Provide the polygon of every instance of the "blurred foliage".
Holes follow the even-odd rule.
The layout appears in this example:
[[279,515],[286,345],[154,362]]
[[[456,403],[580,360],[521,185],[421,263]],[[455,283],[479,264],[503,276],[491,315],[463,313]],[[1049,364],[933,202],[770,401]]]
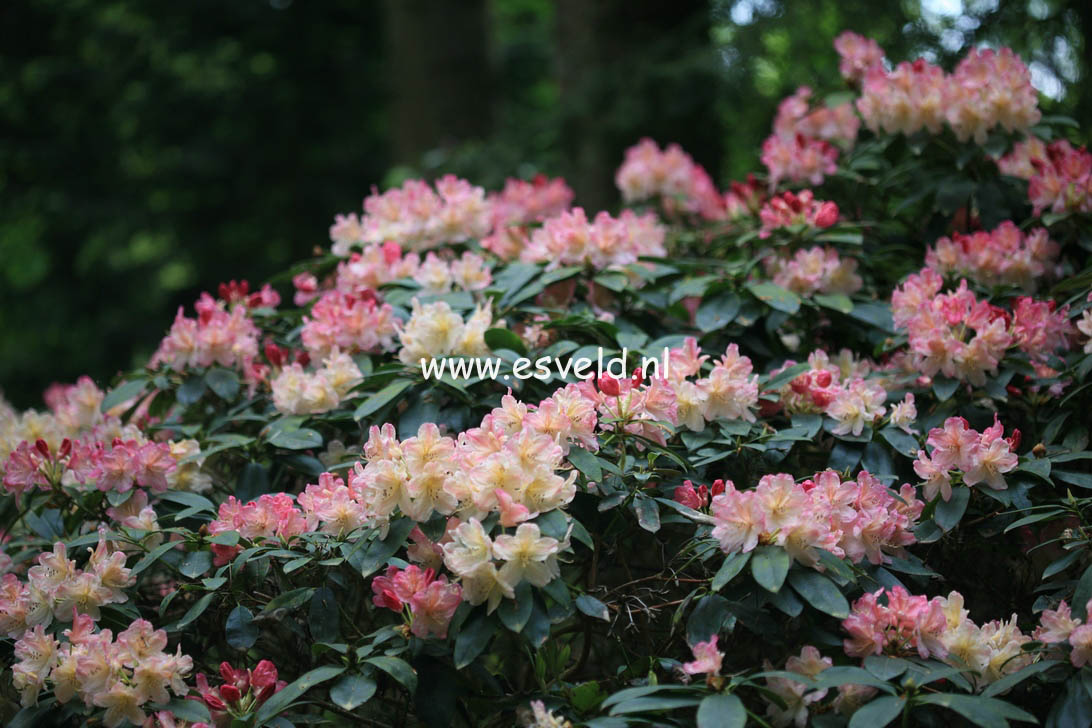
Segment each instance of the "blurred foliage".
[[21,406],[36,403],[45,384],[87,373],[102,381],[147,357],[178,308],[222,280],[243,275],[255,283],[321,244],[333,212],[355,210],[370,187],[417,174],[459,173],[493,189],[512,171],[566,175],[587,207],[613,204],[612,172],[625,148],[643,135],[680,143],[722,183],[758,168],[758,152],[779,100],[802,84],[816,85],[819,78],[837,78],[832,38],[845,28],[875,37],[894,59],[928,56],[948,65],[971,44],[1010,45],[1031,63],[1047,109],[1088,122],[1092,93],[1082,82],[1091,64],[1085,33],[1092,25],[1092,6],[1078,0],[847,2],[843,0],[609,0],[478,0],[466,3],[255,0],[176,3],[123,0],[17,0],[0,4],[0,387]]

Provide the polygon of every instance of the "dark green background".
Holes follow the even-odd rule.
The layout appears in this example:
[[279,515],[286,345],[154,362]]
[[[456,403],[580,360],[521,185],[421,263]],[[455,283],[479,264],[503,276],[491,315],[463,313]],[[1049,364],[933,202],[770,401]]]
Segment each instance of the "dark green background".
[[643,135],[681,143],[723,183],[758,168],[758,152],[779,100],[804,83],[824,93],[840,88],[832,39],[845,27],[875,37],[896,61],[924,53],[948,66],[974,43],[1008,44],[1039,67],[1054,89],[1043,109],[1088,121],[1092,95],[1087,83],[1092,7],[1078,1],[991,2],[940,0],[925,2],[618,0],[390,0],[383,2],[256,0],[167,2],[148,0],[6,0],[0,7],[0,388],[19,406],[36,405],[46,384],[88,373],[101,382],[146,360],[179,307],[224,279],[247,277],[255,284],[323,245],[333,213],[357,210],[370,187],[453,171],[494,189],[509,175],[564,174],[587,208],[617,205],[612,179],[624,149]]

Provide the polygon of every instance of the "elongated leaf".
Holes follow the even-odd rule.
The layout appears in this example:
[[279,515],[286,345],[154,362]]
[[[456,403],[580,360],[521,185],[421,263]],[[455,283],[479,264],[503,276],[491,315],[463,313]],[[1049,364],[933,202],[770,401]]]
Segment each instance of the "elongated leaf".
[[343,677],[330,688],[330,700],[343,709],[351,711],[367,702],[376,693],[377,685],[375,680],[358,674],[351,674]]
[[950,531],[960,522],[967,508],[970,497],[970,488],[964,487],[953,488],[951,497],[948,501],[938,500],[933,520],[945,531]]
[[324,666],[309,671],[296,680],[286,686],[265,701],[255,715],[255,725],[263,725],[288,707],[312,688],[343,673],[347,668],[343,666]]
[[366,659],[367,663],[371,664],[390,675],[412,693],[416,691],[417,685],[417,674],[409,664],[403,660],[395,657],[385,656],[379,656]]
[[360,420],[376,412],[391,403],[405,390],[412,386],[413,382],[405,379],[399,379],[388,385],[371,396],[358,406],[353,415],[354,419]]
[[577,608],[583,613],[594,618],[600,619],[604,621],[609,621],[609,611],[606,605],[597,599],[587,594],[582,594],[576,598],[575,603]]
[[884,696],[876,699],[859,708],[854,712],[849,724],[849,728],[883,728],[889,725],[901,715],[906,705],[905,698],[893,696]]
[[760,546],[754,550],[750,563],[753,576],[758,584],[769,591],[774,592],[779,591],[787,576],[791,561],[786,551],[778,546]]
[[117,387],[109,391],[104,397],[100,408],[102,412],[107,412],[119,405],[141,395],[148,385],[148,381],[143,379],[137,379],[124,382]]
[[463,625],[456,638],[453,655],[455,667],[461,669],[469,665],[483,652],[495,633],[497,626],[495,620],[482,613],[473,618]]
[[734,578],[739,574],[749,561],[751,556],[751,552],[744,553],[738,552],[727,557],[725,561],[712,580],[711,587],[712,591],[718,592]]
[[809,569],[807,570],[793,570],[788,577],[790,583],[794,590],[807,602],[820,611],[840,619],[848,618],[849,612],[849,604],[845,597],[834,583],[822,574]]
[[253,620],[253,613],[246,607],[241,605],[234,608],[229,615],[225,624],[226,639],[229,646],[239,649],[249,649],[256,642],[259,635],[259,631]]
[[696,719],[698,728],[742,728],[746,725],[747,715],[742,702],[737,696],[730,694],[714,694],[703,699],[699,706]]

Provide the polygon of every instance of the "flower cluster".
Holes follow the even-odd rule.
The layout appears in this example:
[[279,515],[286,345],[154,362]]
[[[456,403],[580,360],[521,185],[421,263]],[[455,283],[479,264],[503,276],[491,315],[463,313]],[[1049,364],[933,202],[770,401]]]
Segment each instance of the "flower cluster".
[[[885,414],[887,393],[880,379],[866,379],[873,367],[867,362],[854,360],[846,349],[833,362],[825,350],[817,350],[808,356],[809,369],[796,376],[779,390],[779,401],[786,413],[823,413],[838,421],[833,433],[860,435],[866,425],[872,425]],[[907,430],[916,417],[913,394],[904,402],[896,405],[892,412],[892,423]],[[794,365],[789,359],[775,374]]]
[[994,424],[979,433],[971,428],[963,417],[949,417],[941,428],[934,428],[928,433],[927,444],[932,451],[920,450],[914,465],[915,472],[924,480],[923,493],[927,500],[932,500],[939,492],[944,501],[950,500],[952,493],[952,471],[958,471],[964,484],[971,486],[983,483],[995,490],[1006,489],[1004,474],[1016,468],[1019,459],[1014,451],[1019,446],[1020,434],[1017,429],[1007,438],[1003,438],[1003,427],[995,417]]
[[558,442],[592,437],[596,413],[573,391],[560,390],[533,411],[507,394],[502,400],[502,405],[484,418],[481,426],[462,433],[457,440],[441,436],[435,424],[422,425],[416,437],[399,442],[392,426],[372,427],[365,448],[367,465],[358,465],[348,482],[379,519],[389,518],[396,508],[417,522],[427,521],[433,513],[483,518],[492,511],[500,512],[502,526],[515,525],[570,502],[575,494],[575,471],[567,479],[555,473],[561,467],[564,451]]
[[799,226],[812,229],[823,229],[833,226],[838,220],[840,214],[835,202],[816,200],[811,190],[806,189],[798,193],[787,191],[780,195],[772,197],[761,209],[759,214],[762,224],[760,238],[767,238],[777,229]]
[[760,543],[780,545],[795,559],[806,566],[819,566],[819,548],[856,563],[866,558],[873,564],[883,563],[887,554],[896,553],[915,541],[912,530],[924,506],[916,497],[912,486],[904,484],[895,498],[879,480],[863,470],[855,480],[842,481],[835,471],[824,471],[798,484],[789,474],[765,475],[753,490],[740,491],[728,480],[723,493],[713,498],[711,510],[715,525],[713,533],[725,553],[750,552]]
[[484,333],[492,324],[492,309],[487,305],[479,306],[468,319],[464,320],[445,300],[422,305],[415,297],[412,306],[412,314],[399,333],[401,346],[398,358],[406,365],[418,365],[423,360],[427,361],[446,356],[465,356],[474,357],[488,354],[489,349],[484,340]]
[[955,233],[950,237],[942,237],[926,252],[926,266],[945,275],[950,274],[967,277],[983,286],[1012,285],[1032,290],[1040,279],[1057,276],[1059,272],[1056,262],[1061,247],[1050,240],[1045,228],[1036,228],[1025,234],[1012,221],[1005,221],[992,231],[980,231],[968,234]]
[[457,584],[448,583],[446,576],[437,577],[434,570],[430,568],[423,570],[413,564],[404,569],[389,565],[384,575],[375,577],[372,582],[373,601],[376,606],[400,613],[408,606],[410,613],[410,630],[416,636],[422,638],[434,635],[442,639],[446,637],[447,628],[461,600],[463,589]]
[[[1079,668],[1092,661],[1092,624],[1086,624],[1079,618],[1073,617],[1067,603],[1063,599],[1055,610],[1048,609],[1043,611],[1040,620],[1040,625],[1033,633],[1033,639],[1046,644],[1068,643],[1071,648],[1069,658],[1074,667]],[[1092,603],[1091,599],[1086,606],[1086,615]]]
[[516,225],[523,225],[544,220],[560,214],[571,206],[574,194],[563,178],[550,179],[541,174],[528,181],[512,178],[507,179],[502,193],[493,193],[488,197],[491,203],[495,229]]
[[491,282],[491,275],[482,257],[467,250],[460,258],[448,261],[430,252],[413,274],[414,279],[426,293],[439,294],[450,292],[453,287],[466,291],[476,291],[485,289]]
[[1011,313],[975,297],[963,279],[956,291],[941,293],[943,279],[937,271],[928,268],[910,276],[892,294],[892,312],[895,325],[907,331],[912,366],[928,377],[940,373],[949,377],[966,380],[977,386],[985,385],[987,373],[996,374],[998,365],[1010,347],[1017,346],[1034,360],[1045,361],[1056,349],[1069,347],[1067,338],[1072,328],[1067,317],[1067,308],[1055,310],[1052,302],[1036,301],[1027,297],[1018,298]]
[[1023,178],[1029,181],[1028,195],[1037,215],[1046,210],[1059,213],[1071,211],[1084,212],[1092,211],[1092,156],[1085,147],[1074,148],[1065,140],[1059,140],[1047,145],[1037,138],[1029,136],[1025,141],[1015,144],[1012,152],[998,161],[999,168],[1005,174]]
[[[45,440],[39,439],[33,444],[24,440],[10,453],[4,465],[3,486],[9,492],[19,495],[34,488],[47,489],[60,485],[84,489],[96,488],[123,494],[136,486],[144,487],[156,492],[164,492],[177,479],[172,477],[178,467],[177,460],[185,456],[179,449],[177,455],[170,444],[148,441],[136,428],[128,428],[123,434],[135,435],[132,439],[124,440],[117,436],[107,443],[92,434],[75,440],[64,439],[58,448],[52,449]],[[187,454],[194,452],[187,447]]]
[[989,133],[999,126],[1007,132],[1025,131],[1039,121],[1038,98],[1028,69],[1009,47],[996,51],[989,49],[971,49],[950,76],[923,59],[901,63],[890,73],[877,63],[866,72],[857,106],[867,126],[875,132],[914,134],[923,128],[936,135],[946,122],[960,141],[974,140],[978,144],[984,144]]
[[799,133],[790,136],[772,135],[765,140],[762,146],[761,161],[767,167],[769,174],[769,184],[772,191],[782,179],[793,182],[806,182],[812,185],[820,185],[826,176],[836,173],[837,167],[838,149],[828,142],[818,139],[814,139]]
[[627,149],[624,162],[616,173],[616,183],[626,202],[644,201],[656,197],[660,197],[667,211],[694,213],[708,219],[719,219],[724,216],[725,204],[707,172],[676,144],[672,144],[662,151],[652,139],[644,138],[636,145]]
[[[243,299],[233,296],[232,301],[215,300],[206,291],[195,304],[196,318],[186,317],[181,306],[169,332],[162,341],[149,363],[152,368],[164,364],[174,371],[217,364],[224,367],[241,369],[250,376],[256,376],[251,366],[258,356],[259,331],[248,314],[249,299]],[[225,293],[231,295],[231,289],[225,287]]]
[[[519,584],[526,582],[538,587],[544,587],[560,574],[556,554],[569,545],[542,534],[538,525],[531,523],[521,523],[512,534],[501,534],[492,539],[477,518],[471,518],[451,531],[452,540],[443,546],[445,565],[460,578],[465,599],[472,605],[486,603],[488,612],[492,612],[503,598],[514,598],[514,590]],[[503,562],[498,570],[496,561]]]
[[278,670],[270,660],[262,660],[252,669],[238,669],[225,662],[220,665],[222,684],[215,689],[209,685],[207,676],[203,673],[196,673],[196,683],[201,699],[208,708],[214,725],[218,728],[225,728],[231,725],[234,718],[248,715],[286,686],[286,682],[278,679]]
[[141,707],[147,703],[160,704],[170,701],[169,691],[183,698],[189,691],[183,679],[193,668],[192,658],[181,653],[181,646],[173,655],[166,652],[167,636],[163,630],[155,630],[147,620],[137,619],[115,637],[109,628],[95,632],[93,620],[85,614],[74,617],[72,627],[62,632],[67,640],[62,643],[38,625],[16,642],[14,650],[18,660],[12,668],[14,686],[21,691],[22,705],[36,705],[39,691],[49,683],[57,700],[63,704],[78,696],[87,706],[106,708],[101,721],[109,728],[120,725],[127,720],[134,725],[141,725],[146,717]]
[[[288,493],[262,494],[258,499],[244,504],[231,495],[219,506],[218,517],[208,524],[208,533],[213,536],[232,531],[238,532],[241,537],[257,543],[274,540],[286,542],[309,530],[307,520]],[[240,549],[236,546],[226,546],[213,543],[211,549],[215,557],[214,563],[218,566],[228,563]]]
[[355,294],[334,290],[324,293],[312,307],[309,315],[303,317],[304,324],[301,333],[301,340],[312,357],[327,357],[336,349],[348,353],[368,353],[391,349],[398,330],[398,323],[389,304],[379,303],[372,289],[359,289]]
[[69,557],[64,543],[56,542],[52,552],[40,553],[36,565],[27,570],[27,581],[22,583],[14,573],[5,574],[0,589],[0,630],[10,638],[17,639],[26,631],[35,627],[48,627],[53,620],[64,621],[72,620],[74,614],[86,614],[96,621],[100,616],[100,606],[126,602],[128,597],[124,590],[135,582],[125,564],[126,558],[123,552],[112,549],[101,535],[97,547],[89,550],[91,554],[85,568],[81,570]]
[[786,98],[780,103],[773,127],[775,135],[787,139],[799,134],[807,138],[839,143],[852,144],[856,139],[859,130],[860,120],[852,104],[848,102],[834,106],[822,105],[812,109],[810,105],[812,89],[802,85],[793,95]]
[[816,293],[836,293],[851,294],[857,292],[864,284],[856,272],[857,262],[855,258],[841,256],[833,247],[815,247],[797,250],[790,258],[772,254],[763,260],[767,275],[778,285],[803,296],[809,296]]
[[323,361],[323,368],[308,373],[297,361],[285,367],[271,380],[273,402],[278,411],[287,414],[314,414],[328,411],[337,407],[347,396],[351,389],[363,381],[363,376],[352,358],[335,347]]
[[435,189],[423,180],[409,180],[399,187],[381,194],[376,191],[364,200],[364,217],[358,218],[356,214],[338,215],[330,231],[333,254],[347,258],[353,247],[392,241],[406,248],[419,251],[447,242],[456,243],[484,236],[492,227],[491,207],[483,189],[450,174],[436,180]]
[[834,39],[834,47],[840,57],[839,71],[842,77],[848,81],[856,83],[862,80],[870,69],[883,65],[884,50],[874,40],[846,30]]
[[549,269],[566,265],[589,265],[597,269],[636,263],[641,256],[661,257],[667,254],[664,245],[665,229],[651,213],[639,216],[627,209],[616,218],[604,211],[597,214],[593,221],[589,221],[583,209],[576,207],[544,222],[517,251],[521,260],[532,263],[547,262]]
[[695,510],[703,510],[709,503],[711,497],[715,497],[724,492],[726,486],[724,479],[716,479],[711,486],[701,485],[696,488],[691,480],[684,480],[683,484],[676,487],[672,496],[675,501]]
[[670,350],[668,381],[674,391],[674,406],[676,417],[671,420],[695,432],[703,432],[706,423],[721,418],[752,422],[756,419],[753,411],[758,405],[758,377],[753,372],[753,364],[749,358],[740,354],[738,344],[730,344],[723,355],[714,365],[708,375],[691,381],[689,377],[701,374],[702,366],[709,357],[701,354],[694,337],[687,337],[682,347]]
[[[969,619],[962,595],[954,591],[945,598],[912,595],[899,585],[887,590],[881,589],[872,593],[867,592],[853,604],[851,614],[843,622],[843,628],[850,636],[843,642],[846,655],[863,658],[871,655],[916,656],[947,660],[960,667],[966,665],[978,673],[975,682],[981,686],[991,683],[1026,666],[1033,661],[1034,655],[1024,652],[1021,647],[1032,639],[1018,630],[1015,614],[1008,622],[996,620],[980,626]],[[884,596],[887,604],[879,603],[880,596]]]

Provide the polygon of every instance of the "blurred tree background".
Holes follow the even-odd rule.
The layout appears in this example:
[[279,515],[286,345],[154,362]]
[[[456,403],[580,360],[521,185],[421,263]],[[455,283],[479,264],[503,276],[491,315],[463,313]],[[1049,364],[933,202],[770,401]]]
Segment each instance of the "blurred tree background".
[[779,100],[804,83],[823,93],[839,90],[833,37],[846,28],[875,37],[895,61],[923,55],[948,67],[973,44],[1010,45],[1030,64],[1047,113],[1066,113],[1092,128],[1092,86],[1085,82],[1092,65],[1092,4],[1079,0],[862,0],[297,0],[191,0],[185,3],[144,0],[7,0],[0,4],[0,388],[19,406],[36,405],[46,384],[88,373],[101,382],[146,360],[178,309],[225,279],[246,277],[255,285],[327,242],[325,233],[334,213],[355,210],[371,187],[398,183],[407,176],[454,172],[494,190],[510,175],[564,175],[577,192],[577,202],[593,209],[618,204],[611,180],[625,148],[644,136],[680,143],[722,183],[759,168],[758,154]]

